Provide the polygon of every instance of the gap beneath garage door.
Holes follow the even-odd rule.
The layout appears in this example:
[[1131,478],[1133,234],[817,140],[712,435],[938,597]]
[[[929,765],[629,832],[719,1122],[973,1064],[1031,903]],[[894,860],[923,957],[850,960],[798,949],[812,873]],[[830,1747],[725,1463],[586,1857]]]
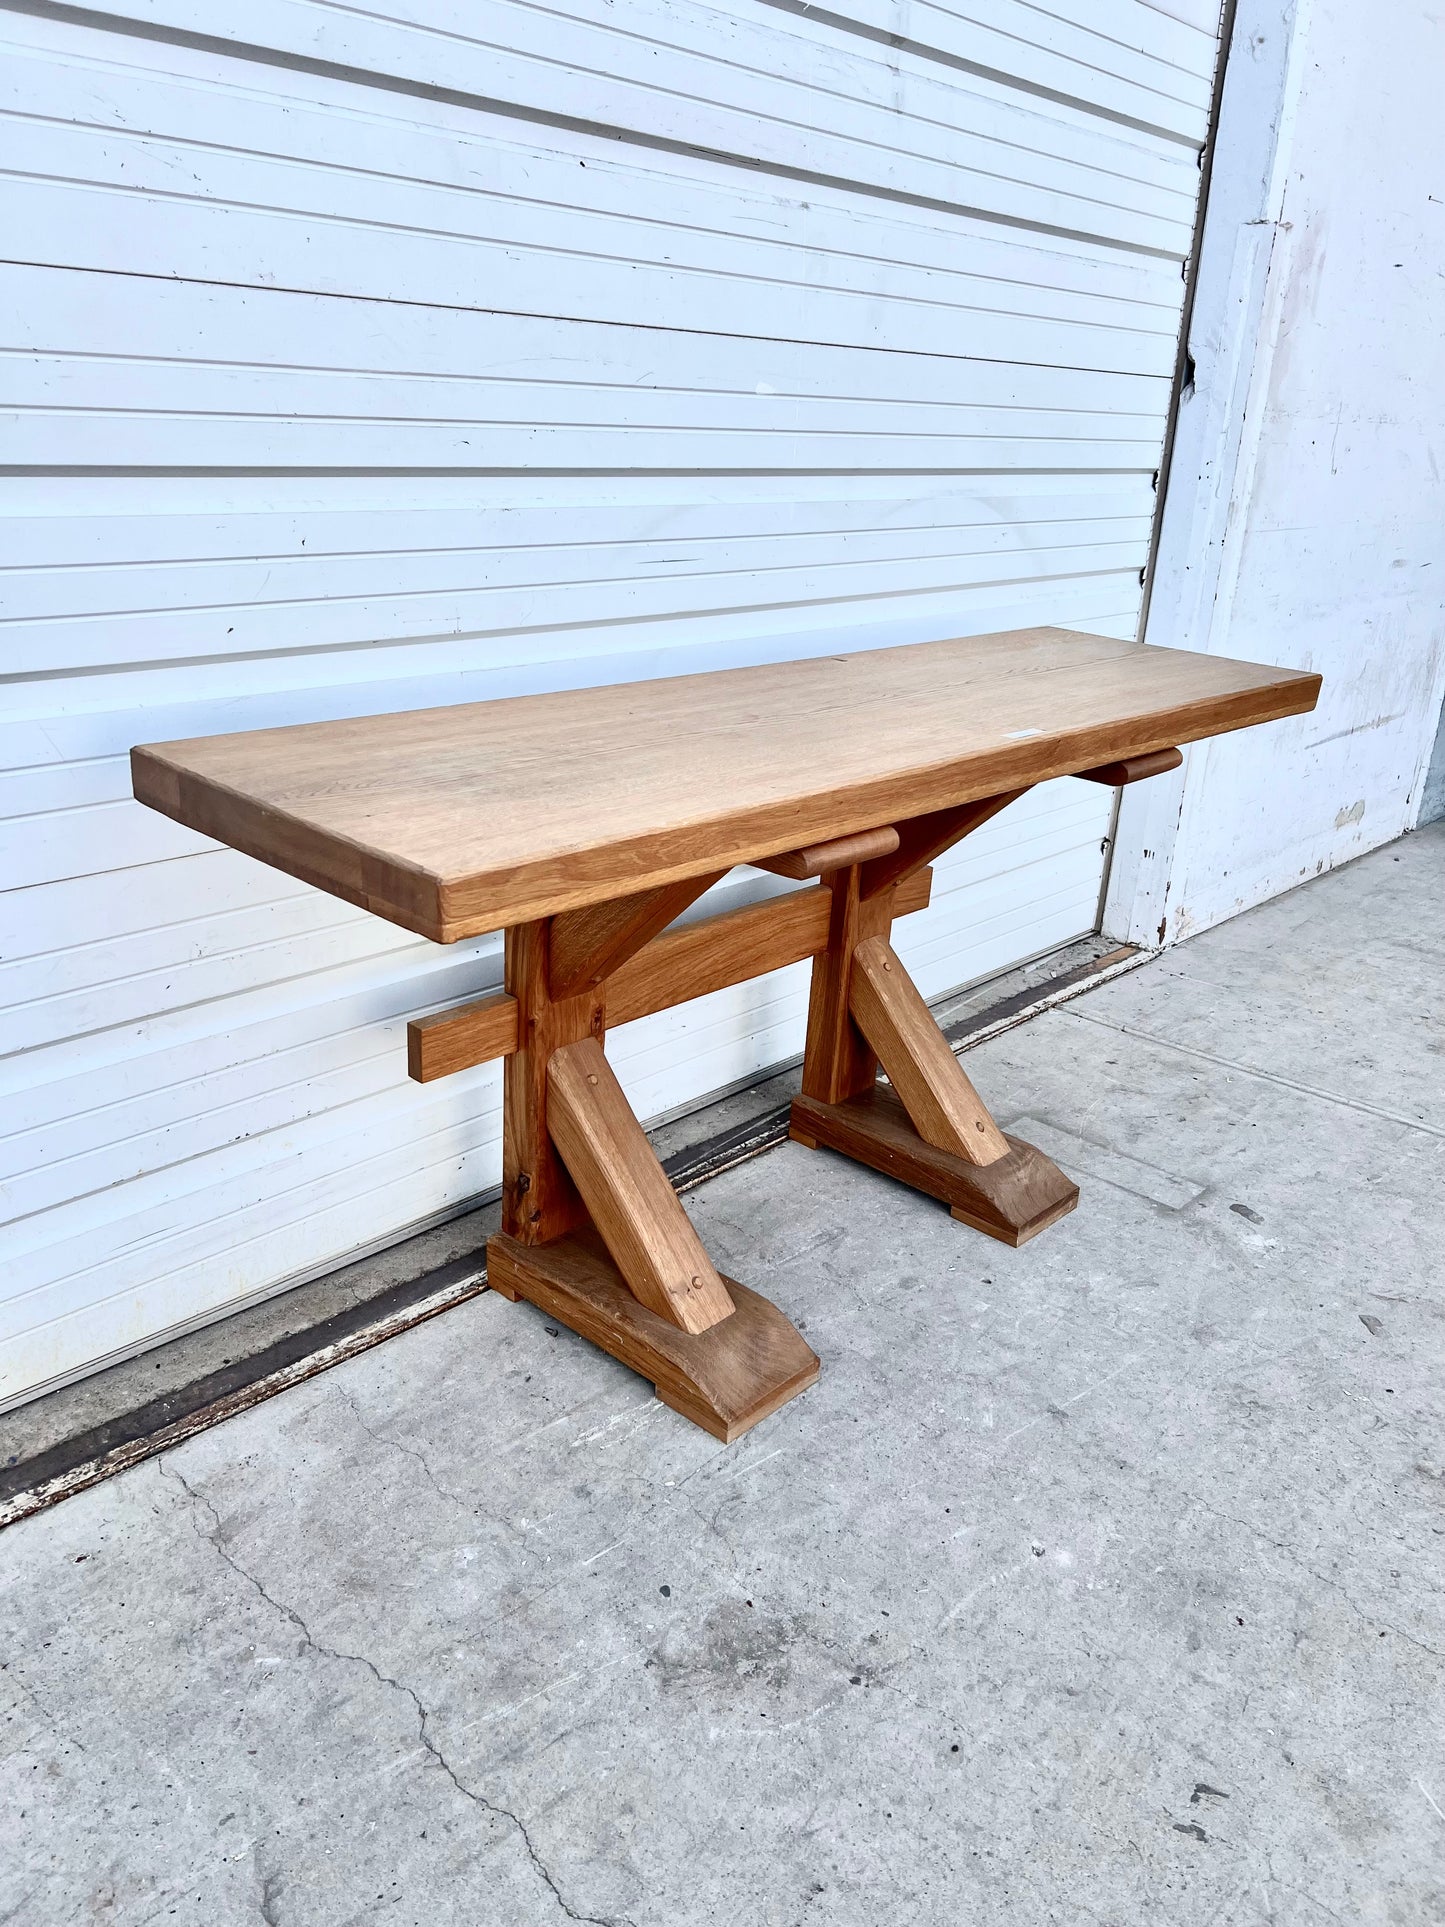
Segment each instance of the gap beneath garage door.
[[[0,1528],[29,1516],[486,1290],[485,1243],[500,1221],[498,1198],[492,1194],[458,1217],[0,1416]],[[1094,934],[935,1001],[931,1006],[955,1050],[961,1051],[1142,962],[1153,953]],[[742,1086],[652,1124],[648,1134],[674,1185],[682,1193],[784,1141],[789,1100],[797,1089],[800,1058]]]

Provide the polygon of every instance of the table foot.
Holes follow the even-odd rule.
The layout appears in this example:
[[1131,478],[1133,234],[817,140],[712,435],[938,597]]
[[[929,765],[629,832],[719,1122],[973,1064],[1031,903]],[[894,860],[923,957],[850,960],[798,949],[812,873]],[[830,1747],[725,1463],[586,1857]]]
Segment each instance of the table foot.
[[792,1101],[789,1136],[809,1148],[831,1148],[949,1204],[953,1217],[1012,1247],[1021,1245],[1074,1209],[1079,1188],[1038,1148],[1006,1135],[1007,1155],[980,1166],[926,1142],[915,1129],[894,1089],[880,1085],[836,1105],[803,1095]]
[[783,1313],[770,1301],[733,1280],[724,1280],[736,1306],[732,1313],[703,1331],[691,1334],[646,1308],[632,1293],[596,1231],[584,1229],[542,1245],[526,1245],[504,1233],[488,1240],[488,1277],[491,1288],[510,1300],[524,1298],[651,1381],[660,1400],[723,1442],[732,1442],[817,1380],[820,1361]]

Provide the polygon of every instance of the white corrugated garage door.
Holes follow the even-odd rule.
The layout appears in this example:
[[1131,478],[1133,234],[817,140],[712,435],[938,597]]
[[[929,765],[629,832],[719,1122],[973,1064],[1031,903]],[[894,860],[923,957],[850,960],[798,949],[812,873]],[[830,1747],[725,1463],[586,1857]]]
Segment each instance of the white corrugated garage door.
[[[127,798],[130,743],[1051,621],[1129,635],[1137,615],[1216,47],[1210,1],[841,0],[830,10],[781,1],[395,0],[385,8],[307,0],[126,0],[106,13],[0,11],[6,186],[3,207],[4,855],[1,1403],[440,1216],[499,1177],[499,1079],[494,1066],[422,1090],[405,1080],[404,1020],[496,979],[497,939],[438,950],[143,811]],[[1089,785],[1039,790],[941,867],[935,908],[902,928],[904,952],[931,994],[1092,928],[1111,799]],[[641,1113],[654,1113],[799,1050],[806,975],[800,969],[617,1032],[613,1055]]]

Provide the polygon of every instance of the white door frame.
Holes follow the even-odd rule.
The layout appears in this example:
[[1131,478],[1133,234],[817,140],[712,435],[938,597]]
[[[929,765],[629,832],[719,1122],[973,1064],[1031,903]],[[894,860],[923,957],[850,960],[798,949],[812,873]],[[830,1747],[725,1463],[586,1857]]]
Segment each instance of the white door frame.
[[[1227,636],[1265,399],[1278,337],[1291,240],[1283,206],[1310,0],[1240,0],[1226,15],[1209,165],[1201,205],[1193,283],[1182,323],[1180,376],[1160,492],[1155,544],[1141,620],[1142,641],[1214,654]],[[1186,793],[1200,779],[1188,748],[1180,770],[1121,792],[1102,911],[1102,929],[1118,939],[1154,948],[1174,940],[1168,895],[1178,862]]]

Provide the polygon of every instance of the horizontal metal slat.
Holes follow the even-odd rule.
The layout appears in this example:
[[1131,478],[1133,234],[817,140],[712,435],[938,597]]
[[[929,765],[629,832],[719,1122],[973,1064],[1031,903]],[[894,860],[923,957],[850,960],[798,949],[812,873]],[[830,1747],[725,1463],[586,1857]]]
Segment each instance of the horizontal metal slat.
[[508,110],[623,132],[639,141],[737,157],[748,164],[940,205],[976,207],[995,218],[1096,235],[1102,242],[1182,256],[1188,245],[1194,161],[1174,144],[1027,95],[774,13],[738,21],[687,0],[634,0],[624,32],[606,9],[572,1],[565,59],[559,59],[555,14],[504,0],[429,0],[424,21],[340,11],[301,0],[254,0],[241,26],[190,0],[130,0],[131,18],[233,44],[279,51],[394,95],[399,84],[436,89],[504,119]]

